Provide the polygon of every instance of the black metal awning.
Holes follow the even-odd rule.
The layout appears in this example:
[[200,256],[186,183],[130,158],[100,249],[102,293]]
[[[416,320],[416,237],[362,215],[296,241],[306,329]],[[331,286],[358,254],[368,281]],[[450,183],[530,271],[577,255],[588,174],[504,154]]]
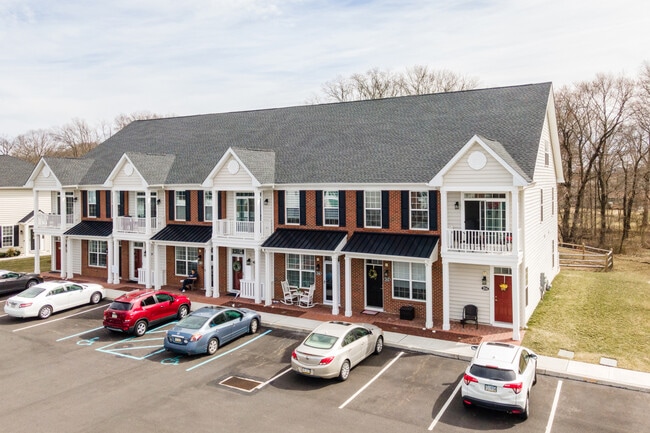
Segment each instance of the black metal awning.
[[112,233],[112,228],[113,226],[112,221],[94,221],[84,220],[67,230],[63,235],[67,236],[95,238],[99,237],[104,238],[109,237]]
[[278,229],[263,243],[262,247],[267,250],[276,251],[306,250],[314,252],[332,252],[339,251],[345,241],[347,233],[343,231],[321,230],[280,229]]
[[406,257],[424,259],[432,258],[437,246],[440,236],[432,235],[398,234],[374,233],[366,233],[358,232],[353,235],[342,250],[343,253],[380,256]]
[[165,227],[150,239],[154,241],[176,243],[188,243],[205,244],[211,240],[212,236],[212,225],[202,225],[170,224]]

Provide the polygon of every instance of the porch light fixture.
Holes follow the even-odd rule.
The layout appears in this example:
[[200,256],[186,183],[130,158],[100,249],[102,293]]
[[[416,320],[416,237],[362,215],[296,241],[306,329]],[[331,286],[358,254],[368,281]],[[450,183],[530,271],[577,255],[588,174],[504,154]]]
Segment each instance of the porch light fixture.
[[485,271],[483,271],[482,278],[482,285],[485,286],[487,285],[487,275]]
[[161,204],[161,200],[159,197],[156,201],[156,202],[159,206]]
[[265,199],[264,200],[264,205],[268,205],[269,203],[269,199],[267,198]]
[[384,271],[384,278],[387,279],[389,278],[389,271],[388,269]]
[[78,201],[78,197],[74,196],[76,197],[73,197],[73,202],[77,202]]
[[455,210],[458,210],[459,208],[459,203],[457,200],[454,205]]
[[319,272],[320,272],[320,263],[317,263],[316,266],[316,271]]
[[249,258],[247,258],[246,263],[247,266],[250,266],[251,264],[251,259]]

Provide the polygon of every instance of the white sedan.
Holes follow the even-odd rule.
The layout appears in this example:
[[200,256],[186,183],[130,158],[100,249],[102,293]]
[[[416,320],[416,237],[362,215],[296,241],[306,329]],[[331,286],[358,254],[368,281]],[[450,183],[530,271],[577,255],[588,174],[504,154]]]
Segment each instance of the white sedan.
[[101,301],[105,294],[104,287],[98,284],[86,284],[63,281],[54,281],[37,284],[6,300],[4,311],[10,316],[22,318],[29,317],[48,318],[52,313],[86,304],[95,304]]

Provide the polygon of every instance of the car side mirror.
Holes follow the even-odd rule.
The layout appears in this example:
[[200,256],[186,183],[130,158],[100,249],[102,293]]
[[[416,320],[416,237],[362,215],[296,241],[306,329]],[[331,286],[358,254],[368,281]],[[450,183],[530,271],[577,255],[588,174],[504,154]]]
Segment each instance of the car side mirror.
[[476,351],[478,349],[478,345],[472,345],[471,348],[472,350]]
[[538,358],[536,354],[529,354],[529,358],[536,359]]

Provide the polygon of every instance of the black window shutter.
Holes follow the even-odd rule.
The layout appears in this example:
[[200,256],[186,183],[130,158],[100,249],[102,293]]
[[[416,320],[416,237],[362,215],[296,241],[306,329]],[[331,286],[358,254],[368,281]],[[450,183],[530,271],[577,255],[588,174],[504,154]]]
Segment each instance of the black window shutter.
[[126,195],[125,191],[120,191],[119,195],[118,212],[118,216],[124,216],[125,214],[125,207]]
[[174,220],[175,218],[175,191],[168,191],[168,219],[170,220]]
[[364,191],[356,191],[356,205],[357,227],[359,228],[364,228]]
[[1,231],[1,227],[0,229],[0,248],[1,248],[3,247],[2,242],[2,235],[1,237],[2,232]]
[[199,190],[198,193],[197,201],[198,207],[198,221],[204,221],[204,192]]
[[285,191],[281,190],[277,192],[278,206],[278,224],[285,224]]
[[192,191],[188,190],[185,192],[186,198],[186,221],[190,221],[192,219],[191,216],[191,192]]
[[299,192],[300,208],[300,225],[306,225],[306,191],[302,190]]
[[339,200],[339,226],[341,227],[345,227],[346,225],[346,200],[345,191],[341,190],[340,189],[338,198]]
[[111,218],[112,211],[111,200],[112,191],[108,190],[109,191],[105,191],[106,209],[106,216],[107,218]]
[[389,191],[382,191],[381,195],[382,199],[382,228],[387,229],[390,227],[389,214],[390,216],[389,205]]
[[429,230],[437,230],[438,228],[437,200],[438,196],[436,191],[429,191]]
[[318,191],[319,190],[315,191],[316,197],[315,203],[316,205],[316,226],[322,226],[323,224],[323,192],[322,190]]
[[100,191],[95,191],[96,202],[96,206],[95,217],[100,217],[101,215],[101,196]]
[[401,228],[408,231],[410,224],[410,206],[409,201],[410,195],[409,191],[401,191]]
[[18,247],[20,244],[19,229],[19,225],[14,225],[13,228],[13,246]]
[[83,217],[87,217],[87,210],[88,204],[87,191],[85,190],[83,191],[82,192],[82,215]]
[[217,219],[222,219],[222,206],[223,208],[222,199],[222,195],[221,191],[218,191],[216,192],[217,196],[217,208],[216,213]]

